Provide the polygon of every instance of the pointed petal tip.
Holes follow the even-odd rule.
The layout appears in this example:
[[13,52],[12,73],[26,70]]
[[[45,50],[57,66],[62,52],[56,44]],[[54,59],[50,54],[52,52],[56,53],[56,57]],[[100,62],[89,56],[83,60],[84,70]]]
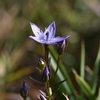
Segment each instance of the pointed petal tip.
[[32,36],[29,36],[30,39]]
[[71,35],[68,36],[71,37]]
[[33,38],[33,36],[29,36],[29,38]]
[[55,21],[51,22],[55,24]]
[[32,26],[36,25],[35,24],[31,22],[30,21],[30,25],[32,29]]
[[31,25],[34,23],[30,22],[30,26]]
[[50,26],[54,25],[55,27],[55,21],[54,21],[48,26],[52,25]]
[[31,27],[32,25],[36,26],[34,23],[30,22]]
[[55,21],[54,21],[51,23],[54,24],[55,27]]
[[67,35],[69,36],[66,36],[66,39],[71,37],[71,35]]

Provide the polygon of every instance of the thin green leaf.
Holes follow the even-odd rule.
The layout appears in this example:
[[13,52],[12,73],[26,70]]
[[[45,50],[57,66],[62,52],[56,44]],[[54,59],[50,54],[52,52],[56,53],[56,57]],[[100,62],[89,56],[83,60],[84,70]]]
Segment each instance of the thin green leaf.
[[85,68],[85,45],[83,41],[82,40],[81,47],[81,61],[80,70],[80,74],[83,79],[84,79],[85,71],[84,73],[85,69],[84,66]]
[[39,84],[43,86],[45,85],[41,82],[31,77],[30,78],[30,79]]
[[[81,43],[81,56],[80,69],[80,75],[84,80],[85,74],[85,45],[83,40]],[[81,91],[83,90],[80,90],[82,99],[83,100],[84,96],[83,92]]]
[[94,93],[93,95],[92,91],[90,87],[83,78],[78,75],[74,69],[73,72],[75,76],[75,78],[78,84],[82,90],[84,94],[88,97],[89,100],[95,100]]
[[100,68],[100,47],[99,45],[99,49],[95,63],[92,77],[91,81],[91,85],[90,85],[92,89],[92,93],[95,94],[96,90],[97,84],[98,73]]
[[59,88],[57,88],[57,90],[53,92],[53,96],[54,95],[58,92]]
[[53,86],[53,88],[61,84],[67,80],[68,79],[64,79],[64,80],[59,82]]
[[96,99],[96,100],[100,100],[100,86],[99,88],[98,95]]

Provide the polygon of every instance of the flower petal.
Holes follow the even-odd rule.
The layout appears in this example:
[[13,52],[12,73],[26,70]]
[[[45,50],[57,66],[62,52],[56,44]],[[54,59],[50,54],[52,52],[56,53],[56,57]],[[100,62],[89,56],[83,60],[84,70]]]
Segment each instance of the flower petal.
[[45,41],[41,40],[36,37],[32,36],[29,36],[30,38],[41,44],[45,44]]
[[51,40],[55,35],[56,30],[55,23],[56,22],[52,22],[45,31],[44,34],[47,35],[47,40]]
[[63,37],[57,37],[52,39],[51,42],[54,43],[60,42],[70,37],[71,36],[67,36]]
[[36,37],[38,37],[42,32],[43,34],[42,30],[39,29],[41,28],[39,28],[34,24],[30,22],[31,28]]

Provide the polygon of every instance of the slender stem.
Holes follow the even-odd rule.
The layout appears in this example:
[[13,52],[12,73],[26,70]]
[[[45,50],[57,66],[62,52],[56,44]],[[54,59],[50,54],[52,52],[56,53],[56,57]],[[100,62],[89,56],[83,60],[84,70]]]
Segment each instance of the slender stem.
[[48,64],[48,45],[45,45],[45,59],[47,66]]
[[[48,67],[49,67],[48,62],[48,56],[49,52],[48,49],[48,45],[45,45],[45,59],[47,67]],[[47,86],[46,84],[47,88],[49,88],[50,84],[49,86],[49,81],[47,81]],[[48,68],[48,69],[49,69],[50,68]]]
[[[45,45],[45,59],[47,67],[48,67],[49,67],[48,62],[48,56],[49,52],[48,49],[48,45]],[[48,97],[50,96],[49,93],[50,82],[48,80],[45,84],[45,87]],[[51,100],[51,96],[50,98],[47,99],[50,100]],[[49,69],[50,68],[48,68],[48,69]]]
[[52,85],[53,86],[56,76],[59,66],[61,55],[59,55],[58,58],[57,62],[57,66],[56,70],[54,74]]
[[45,84],[45,88],[48,95],[49,94],[48,91],[47,81]]

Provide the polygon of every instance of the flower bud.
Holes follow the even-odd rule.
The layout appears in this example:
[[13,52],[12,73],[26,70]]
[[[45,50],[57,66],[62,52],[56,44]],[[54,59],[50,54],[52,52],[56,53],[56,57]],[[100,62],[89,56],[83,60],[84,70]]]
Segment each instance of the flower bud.
[[45,65],[45,60],[41,57],[38,62],[39,69],[42,71],[44,70],[46,63]]
[[58,53],[61,54],[64,52],[65,52],[66,46],[65,40],[64,40],[58,43]]
[[49,95],[52,96],[52,91],[51,87],[47,88],[49,89]]
[[40,100],[47,100],[42,93],[41,95],[40,93]]
[[28,89],[27,85],[25,81],[23,81],[22,87],[20,89],[20,93],[23,98],[27,98],[28,96]]
[[42,76],[42,80],[45,82],[49,80],[50,80],[50,73],[48,67],[46,66],[43,71]]

